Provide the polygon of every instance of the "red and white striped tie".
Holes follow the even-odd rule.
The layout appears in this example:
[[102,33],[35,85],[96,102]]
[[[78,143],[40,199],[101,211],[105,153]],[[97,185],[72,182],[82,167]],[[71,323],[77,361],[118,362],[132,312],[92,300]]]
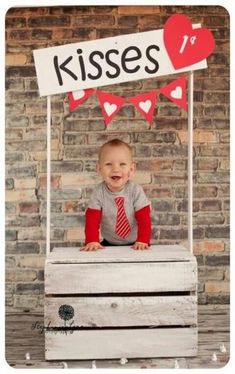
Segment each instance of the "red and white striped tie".
[[131,228],[125,212],[124,205],[124,197],[116,197],[115,200],[117,207],[117,211],[116,226],[115,233],[122,238],[127,238],[131,230]]

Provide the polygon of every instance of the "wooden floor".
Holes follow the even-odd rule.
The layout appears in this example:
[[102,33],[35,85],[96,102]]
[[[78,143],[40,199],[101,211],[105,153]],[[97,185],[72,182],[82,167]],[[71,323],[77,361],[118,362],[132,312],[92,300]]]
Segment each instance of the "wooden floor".
[[199,314],[198,318],[199,326],[199,339],[198,356],[191,358],[173,358],[129,359],[124,365],[118,360],[70,361],[64,362],[58,361],[46,362],[44,356],[44,343],[43,320],[43,315],[39,314],[17,313],[6,315],[6,359],[9,365],[15,368],[93,368],[117,368],[121,369],[156,368],[196,368],[200,369],[209,368],[220,368],[226,365],[229,359],[230,343],[229,318],[230,314],[228,305],[205,305],[199,307]]

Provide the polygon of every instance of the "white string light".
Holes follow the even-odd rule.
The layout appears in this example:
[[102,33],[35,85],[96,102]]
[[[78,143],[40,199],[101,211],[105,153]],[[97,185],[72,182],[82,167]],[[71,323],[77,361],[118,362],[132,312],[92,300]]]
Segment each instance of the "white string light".
[[217,360],[217,357],[216,352],[213,352],[212,359],[210,359],[214,362],[218,361]]
[[123,365],[124,365],[128,362],[127,358],[121,358],[120,360],[120,364]]
[[28,351],[25,355],[25,359],[28,360],[32,359],[31,358],[30,353]]
[[174,368],[176,369],[180,368],[177,358],[175,361]]
[[223,342],[220,346],[220,352],[225,353],[226,352],[226,348]]

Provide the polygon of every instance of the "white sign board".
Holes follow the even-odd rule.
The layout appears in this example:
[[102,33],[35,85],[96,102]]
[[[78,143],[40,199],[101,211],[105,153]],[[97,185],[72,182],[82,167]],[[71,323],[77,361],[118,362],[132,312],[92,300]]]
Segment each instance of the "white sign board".
[[131,34],[101,39],[78,43],[73,43],[65,45],[35,50],[33,51],[39,88],[40,96],[56,94],[90,88],[149,78],[205,68],[207,67],[206,59],[187,67],[175,70],[170,60],[163,42],[163,29]]

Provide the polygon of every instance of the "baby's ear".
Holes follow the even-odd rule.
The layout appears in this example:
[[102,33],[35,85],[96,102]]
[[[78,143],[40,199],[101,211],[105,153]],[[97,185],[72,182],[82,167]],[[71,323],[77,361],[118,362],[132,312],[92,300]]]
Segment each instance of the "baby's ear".
[[131,165],[130,174],[130,176],[133,176],[135,172],[136,168],[136,162],[133,161]]
[[97,162],[96,167],[97,174],[98,173],[100,173],[100,166],[99,162]]

